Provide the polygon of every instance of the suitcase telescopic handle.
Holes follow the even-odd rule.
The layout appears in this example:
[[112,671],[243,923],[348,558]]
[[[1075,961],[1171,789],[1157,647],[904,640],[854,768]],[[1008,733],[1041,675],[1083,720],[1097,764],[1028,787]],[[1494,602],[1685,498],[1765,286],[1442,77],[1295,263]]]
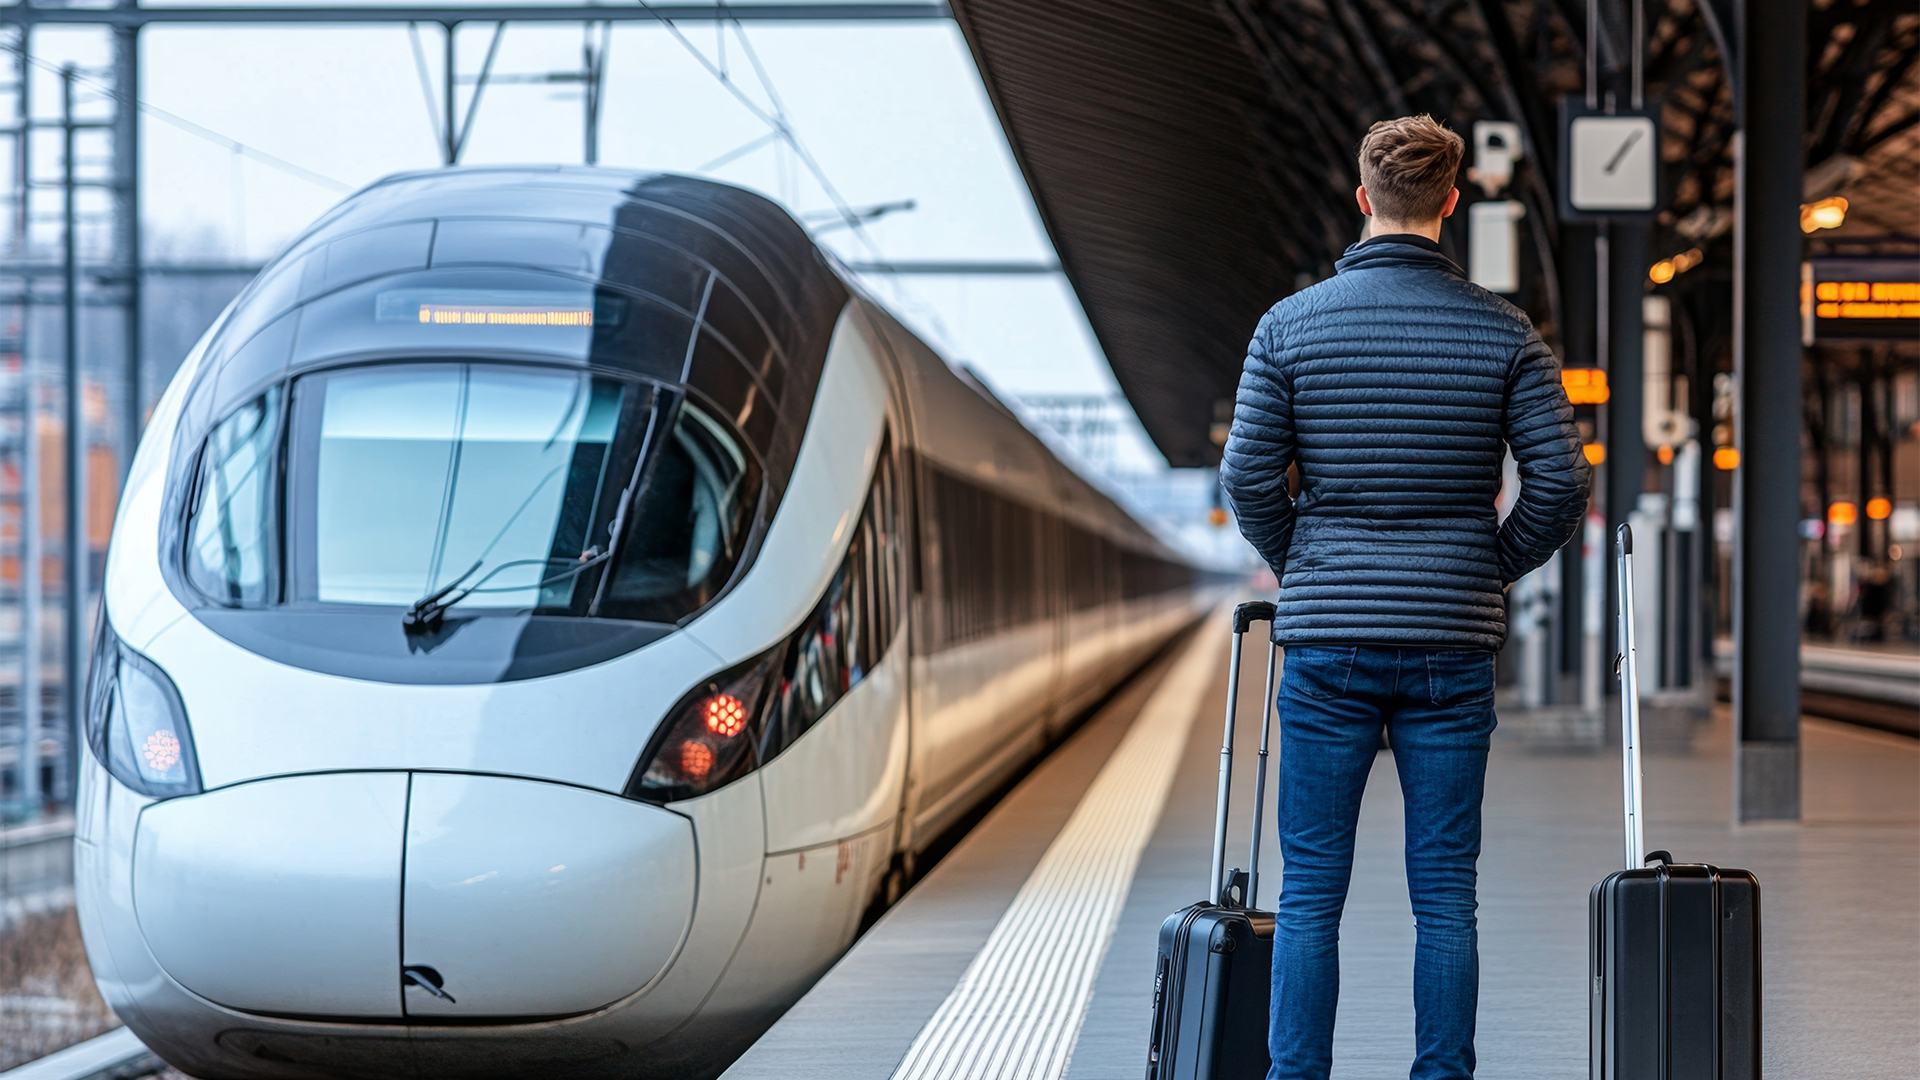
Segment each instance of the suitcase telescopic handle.
[[1635,650],[1632,562],[1632,533],[1629,525],[1621,524],[1616,534],[1617,617],[1618,621],[1616,670],[1618,676],[1621,702],[1625,864],[1628,869],[1639,869],[1645,862],[1643,783],[1641,756],[1640,706],[1637,689],[1637,670]]
[[[1210,902],[1225,907],[1228,901],[1225,868],[1226,837],[1230,802],[1232,756],[1235,733],[1241,666],[1240,654],[1244,636],[1254,622],[1273,622],[1276,606],[1269,601],[1251,601],[1237,605],[1233,613],[1234,639],[1230,657],[1229,686],[1226,705],[1223,742],[1220,757],[1215,826],[1207,896]],[[1263,808],[1269,722],[1272,710],[1277,648],[1270,643],[1267,670],[1259,767],[1256,776],[1256,794],[1253,830],[1253,855],[1250,859],[1247,894],[1242,900],[1249,907],[1256,885],[1261,816]]]

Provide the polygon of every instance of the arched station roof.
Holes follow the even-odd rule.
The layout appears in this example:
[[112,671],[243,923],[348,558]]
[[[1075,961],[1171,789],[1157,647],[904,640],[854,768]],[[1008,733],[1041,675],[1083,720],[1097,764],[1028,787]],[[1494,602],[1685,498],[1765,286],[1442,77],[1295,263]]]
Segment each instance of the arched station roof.
[[[1584,87],[1586,8],[1563,0],[954,0],[951,4],[1056,248],[1122,388],[1157,446],[1175,467],[1212,464],[1219,452],[1210,434],[1236,384],[1245,342],[1264,309],[1301,284],[1324,277],[1363,223],[1349,195],[1357,180],[1353,149],[1372,121],[1428,111],[1465,134],[1477,118],[1519,121],[1528,154],[1509,194],[1527,207],[1522,245],[1532,287],[1518,298],[1552,341],[1561,326],[1562,250],[1577,242],[1557,219],[1557,99]],[[1809,197],[1857,191],[1866,230],[1920,235],[1920,211],[1910,196],[1920,161],[1920,94],[1915,93],[1920,17],[1909,0],[1811,0],[1807,56]],[[1732,0],[1648,0],[1646,66],[1647,96],[1662,103],[1663,190],[1672,193],[1652,232],[1655,257],[1701,247],[1708,269],[1731,266],[1733,100],[1722,59]],[[1625,68],[1627,27],[1602,22],[1598,48],[1608,68]]]

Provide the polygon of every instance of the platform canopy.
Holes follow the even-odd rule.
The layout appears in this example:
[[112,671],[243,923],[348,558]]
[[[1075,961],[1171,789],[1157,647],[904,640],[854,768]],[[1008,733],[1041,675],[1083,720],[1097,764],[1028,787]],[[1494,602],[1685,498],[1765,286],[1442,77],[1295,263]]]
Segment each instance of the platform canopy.
[[[1360,235],[1362,220],[1352,203],[1357,140],[1376,119],[1428,111],[1465,134],[1479,118],[1520,122],[1528,157],[1508,195],[1526,205],[1521,242],[1529,287],[1518,299],[1552,341],[1565,329],[1563,249],[1576,250],[1557,213],[1557,99],[1583,91],[1587,26],[1580,4],[1488,0],[950,0],[1057,252],[1123,390],[1155,443],[1175,467],[1213,464],[1248,337],[1264,310],[1296,288],[1330,274],[1338,254]],[[1919,161],[1912,91],[1920,31],[1910,0],[1815,1],[1809,14],[1808,98],[1809,197],[1878,190],[1860,211],[1890,214],[1880,231],[1912,230],[1912,199],[1889,198]],[[1733,107],[1721,51],[1731,24],[1732,0],[1648,0],[1646,95],[1661,104],[1664,208],[1652,233],[1656,258],[1704,248],[1708,266],[1731,267]],[[1628,5],[1603,3],[1598,56],[1611,71],[1627,70]]]

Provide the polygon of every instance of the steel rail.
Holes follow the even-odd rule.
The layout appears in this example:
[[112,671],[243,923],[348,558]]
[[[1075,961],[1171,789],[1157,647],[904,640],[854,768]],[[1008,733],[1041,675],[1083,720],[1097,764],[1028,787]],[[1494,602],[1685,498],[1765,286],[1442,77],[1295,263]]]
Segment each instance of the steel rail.
[[509,22],[651,22],[655,21],[850,22],[941,20],[952,18],[946,2],[857,3],[789,3],[709,4],[533,5],[288,6],[230,6],[56,8],[17,4],[0,5],[0,23],[25,25],[76,24],[140,27],[156,24],[318,24]]
[[166,1067],[129,1029],[122,1027],[1,1073],[0,1080],[119,1080],[150,1075]]

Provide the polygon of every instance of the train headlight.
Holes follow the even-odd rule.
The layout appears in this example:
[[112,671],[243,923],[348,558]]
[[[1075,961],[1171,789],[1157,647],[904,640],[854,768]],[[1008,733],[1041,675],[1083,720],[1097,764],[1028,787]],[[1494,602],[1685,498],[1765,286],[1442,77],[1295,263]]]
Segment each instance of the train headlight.
[[626,789],[627,797],[660,804],[694,797],[716,789],[752,771],[766,755],[764,731],[769,693],[784,647],[765,654],[702,683],[675,705],[654,737]]
[[109,628],[102,612],[88,688],[87,735],[92,752],[119,782],[142,794],[161,799],[197,793],[203,789],[183,702],[171,679],[149,659],[126,647]]

